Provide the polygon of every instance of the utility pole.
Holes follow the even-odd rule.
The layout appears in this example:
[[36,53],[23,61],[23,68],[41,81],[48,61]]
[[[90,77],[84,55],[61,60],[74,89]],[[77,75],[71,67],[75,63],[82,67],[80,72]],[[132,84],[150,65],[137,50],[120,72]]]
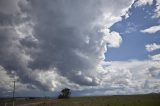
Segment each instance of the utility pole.
[[43,95],[44,105],[46,105],[45,102],[45,98],[46,100],[45,95],[45,90],[43,88]]
[[13,92],[13,105],[11,106],[14,106],[14,103],[15,99],[14,101],[15,97],[14,98],[15,94],[15,81],[14,79],[14,83]]

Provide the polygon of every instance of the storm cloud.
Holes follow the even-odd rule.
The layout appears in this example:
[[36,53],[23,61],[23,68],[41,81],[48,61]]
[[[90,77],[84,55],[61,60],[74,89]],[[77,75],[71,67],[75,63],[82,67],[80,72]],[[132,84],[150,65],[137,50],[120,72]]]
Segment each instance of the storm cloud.
[[[42,91],[51,91],[55,92],[65,87],[71,88],[75,95],[93,95],[116,94],[130,94],[141,93],[160,92],[160,67],[159,54],[148,56],[148,60],[107,61],[107,48],[120,48],[123,41],[121,33],[114,31],[111,27],[116,23],[123,19],[127,19],[132,13],[129,11],[132,7],[135,8],[149,4],[149,5],[153,5],[153,0],[98,0],[0,0],[0,91],[1,89],[0,95],[5,96],[10,93],[13,87],[13,80],[16,80],[16,84],[17,90],[16,94],[22,96],[31,94],[41,96]],[[158,3],[156,0],[156,6],[154,16],[154,18],[159,16]],[[154,50],[150,50],[146,46],[146,48],[150,53]],[[159,49],[157,46],[155,50]],[[119,55],[118,51],[116,55]]]
[[[38,88],[49,89],[50,85],[56,81],[52,80],[48,82],[41,81],[48,77],[43,75],[43,78],[40,78],[41,73],[46,73],[50,70],[58,75],[63,77],[67,80],[77,85],[88,86],[94,86],[100,84],[101,80],[99,72],[97,67],[101,66],[101,62],[105,59],[104,53],[105,53],[107,49],[107,44],[110,47],[118,47],[122,40],[120,36],[117,32],[110,32],[109,28],[116,22],[120,21],[122,16],[126,14],[129,7],[132,5],[133,1],[127,0],[122,1],[114,2],[107,0],[97,0],[93,1],[91,0],[85,1],[71,0],[67,1],[61,0],[45,0],[47,1],[32,0],[22,1],[16,0],[14,1],[9,0],[5,1],[1,1],[7,6],[1,6],[0,17],[1,17],[0,24],[0,64],[9,75],[15,74],[19,79],[22,83],[26,83],[37,86]],[[118,6],[118,9],[113,8]],[[107,40],[107,36],[109,37]]]

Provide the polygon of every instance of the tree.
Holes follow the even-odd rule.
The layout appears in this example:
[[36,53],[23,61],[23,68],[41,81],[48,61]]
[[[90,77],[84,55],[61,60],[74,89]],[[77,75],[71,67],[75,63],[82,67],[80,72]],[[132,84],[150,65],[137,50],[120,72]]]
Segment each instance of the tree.
[[65,87],[62,91],[61,89],[61,92],[59,96],[57,97],[60,99],[65,98],[69,98],[71,94],[70,89],[66,88]]

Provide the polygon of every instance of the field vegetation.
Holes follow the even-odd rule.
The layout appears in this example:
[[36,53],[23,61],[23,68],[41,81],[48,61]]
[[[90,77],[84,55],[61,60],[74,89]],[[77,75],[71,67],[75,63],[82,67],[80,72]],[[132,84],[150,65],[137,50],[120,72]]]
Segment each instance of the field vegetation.
[[160,106],[160,95],[133,95],[131,96],[106,96],[90,97],[78,97],[67,99],[62,99],[55,101],[46,102],[42,104],[34,105],[37,106]]
[[[22,106],[160,106],[160,94],[151,94],[149,95],[137,95],[119,96],[101,96],[83,97],[73,97],[65,99],[37,99],[33,100],[27,99],[16,99],[15,104],[15,106],[21,106],[21,105],[22,104],[26,104]],[[8,101],[8,105],[7,106],[12,106],[12,101],[10,100],[0,100],[0,106],[5,106],[4,104],[5,102],[7,103]]]

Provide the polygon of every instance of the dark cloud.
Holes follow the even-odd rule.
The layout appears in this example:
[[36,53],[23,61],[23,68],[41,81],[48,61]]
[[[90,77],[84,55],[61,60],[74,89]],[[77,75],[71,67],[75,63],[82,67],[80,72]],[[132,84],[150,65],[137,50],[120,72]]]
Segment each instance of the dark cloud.
[[19,8],[18,4],[19,0],[1,0],[0,3],[0,12],[2,12],[8,14],[13,14],[17,12],[18,10],[19,12]]
[[21,45],[19,36],[16,31],[15,26],[20,24],[24,22],[25,22],[25,18],[23,22],[22,20],[24,19],[17,20],[21,17],[17,16],[17,17],[12,15],[2,14],[1,12],[0,16],[2,20],[0,20],[0,65],[6,70],[8,74],[12,75],[14,71],[14,73],[21,79],[18,79],[24,83],[28,83],[31,82],[36,85],[39,85],[42,89],[42,86],[40,82],[36,81],[29,77],[29,74],[32,70],[27,67],[28,62],[25,57],[26,56],[23,45]]
[[[72,81],[81,85],[96,85],[97,83],[94,77],[97,75],[95,69],[101,59],[99,58],[101,54],[99,54],[100,50],[104,45],[102,44],[104,35],[100,32],[97,31],[101,29],[97,26],[93,26],[93,28],[89,27],[88,26],[91,26],[91,22],[93,22],[97,16],[95,9],[86,11],[88,10],[82,11],[82,6],[87,9],[87,6],[92,6],[96,5],[89,2],[83,2],[85,3],[80,2],[70,1],[66,2],[62,1],[52,1],[48,0],[48,2],[30,1],[32,8],[31,13],[36,20],[36,24],[34,27],[35,38],[37,39],[39,43],[38,47],[39,51],[32,55],[33,61],[29,64],[30,68],[35,69],[40,69],[45,70],[51,67],[57,67],[58,73],[66,77]],[[80,71],[84,74],[78,75],[75,74]],[[96,8],[98,12],[100,8]],[[87,27],[86,29],[83,28],[87,26]]]
[[[85,17],[86,19],[89,15],[84,16],[85,12],[81,12],[82,14],[78,13],[81,7],[76,8],[80,4],[77,2],[68,2],[64,3],[63,1],[51,1],[49,0],[45,2],[41,2],[34,0],[36,1],[29,1],[28,5],[30,9],[21,7],[23,12],[24,13],[14,13],[17,14],[24,14],[27,16],[23,17],[20,15],[15,16],[14,14],[9,14],[4,11],[0,15],[1,19],[0,36],[0,57],[1,55],[0,65],[6,70],[9,75],[14,71],[17,76],[19,76],[19,80],[25,83],[32,83],[42,88],[41,82],[35,80],[30,74],[35,70],[47,70],[52,67],[55,67],[58,73],[63,76],[67,78],[72,82],[77,83],[81,85],[97,85],[96,78],[94,78],[96,74],[95,70],[96,66],[99,62],[99,51],[102,47],[101,42],[103,37],[102,33],[98,32],[98,28],[96,29],[87,29],[85,30],[82,28],[87,26],[78,25],[83,22],[85,25],[91,24],[86,21],[84,22],[83,21]],[[35,34],[31,35],[24,35],[27,33],[23,33],[23,35],[19,34],[21,30],[17,29],[27,22],[26,19],[31,19],[27,21],[31,21],[35,24],[33,28]],[[76,24],[76,26],[71,24],[67,23],[69,21],[78,19],[79,18],[81,22]],[[82,16],[82,19],[76,16],[77,15]],[[84,3],[80,3],[82,4],[88,6]],[[83,74],[76,74],[80,72]],[[71,5],[76,7],[70,7]],[[75,11],[71,10],[75,8]],[[95,14],[92,15],[95,17]],[[72,17],[69,15],[73,15]],[[23,4],[19,5],[22,6]],[[93,73],[90,72],[93,71]]]
[[[126,15],[124,10],[127,10],[133,1],[129,1],[125,0],[127,2],[125,5],[124,1],[115,2],[106,0],[94,0],[96,1],[89,0],[85,1],[71,0],[66,1],[62,0],[48,0],[42,1],[36,0],[32,0],[22,1],[16,0],[13,2],[12,0],[11,4],[6,3],[9,8],[5,8],[1,5],[0,17],[1,17],[0,24],[0,64],[9,75],[14,71],[17,76],[22,83],[29,83],[37,86],[42,89],[49,89],[53,86],[50,85],[55,82],[52,78],[47,76],[48,74],[44,74],[51,71],[62,77],[60,80],[68,80],[66,81],[58,81],[61,82],[75,84],[75,86],[94,86],[100,83],[101,79],[98,68],[101,67],[101,62],[104,62],[105,57],[104,54],[106,51],[106,44],[112,44],[109,46],[114,47],[119,46],[121,39],[120,35],[117,32],[111,33],[108,28],[116,22],[120,20],[122,15]],[[107,34],[101,30],[107,28]],[[104,37],[111,36],[109,39],[105,40]],[[56,85],[53,84],[55,88]]]

